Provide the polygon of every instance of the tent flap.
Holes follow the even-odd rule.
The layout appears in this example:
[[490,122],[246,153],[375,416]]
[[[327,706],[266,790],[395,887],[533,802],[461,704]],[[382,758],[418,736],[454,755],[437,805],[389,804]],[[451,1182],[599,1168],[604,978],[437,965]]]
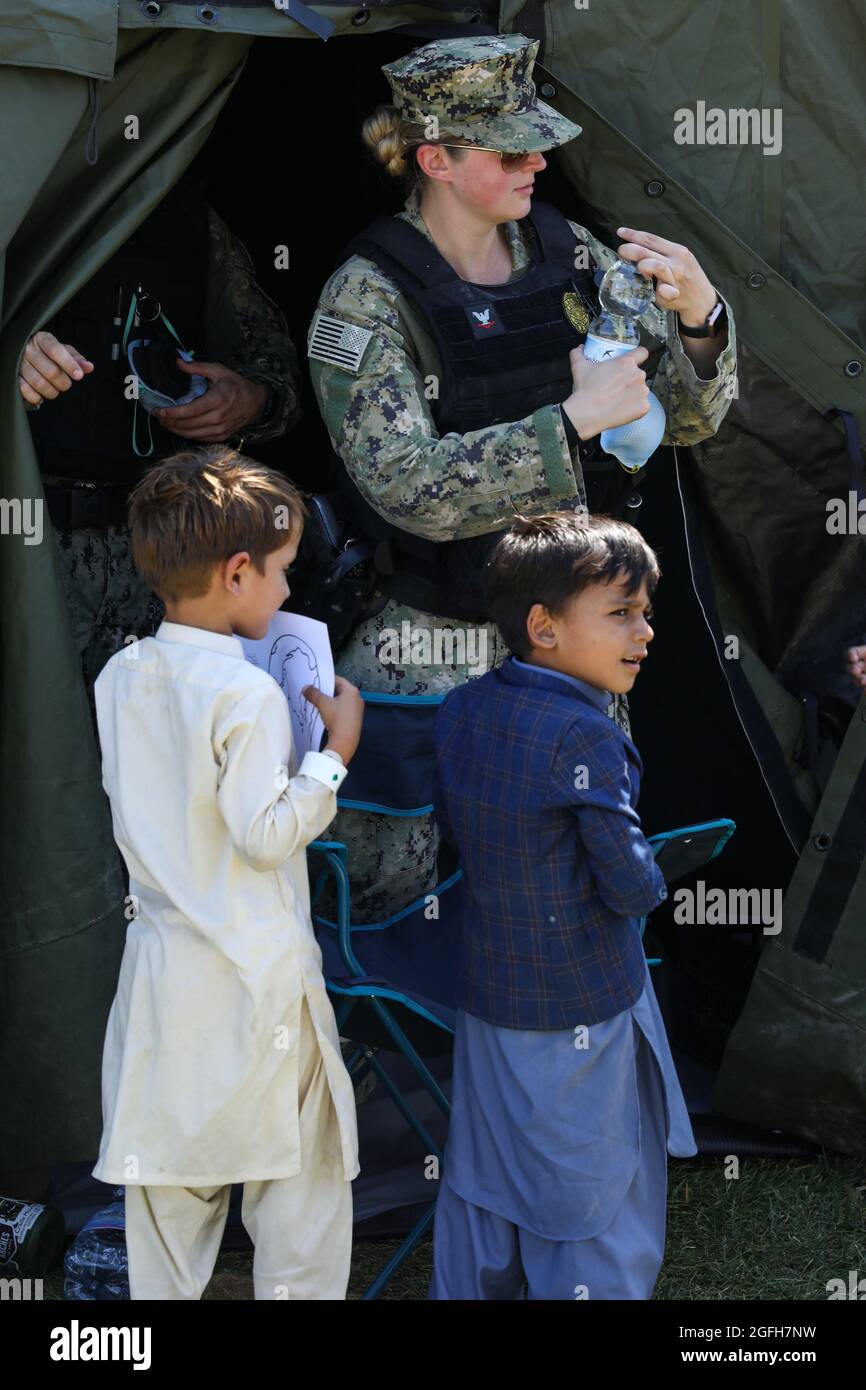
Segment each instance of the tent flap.
[[214,33],[237,33],[276,38],[297,37],[324,39],[342,34],[365,35],[407,25],[433,22],[472,23],[484,6],[480,3],[459,4],[459,0],[430,0],[426,3],[406,4],[398,0],[360,0],[355,4],[327,3],[309,5],[303,0],[287,0],[278,9],[272,0],[217,0],[204,4],[197,0],[175,0],[160,5],[158,14],[145,13],[141,0],[119,0],[118,19],[121,28],[162,28],[208,30]]
[[746,1005],[731,1036],[716,1083],[714,1105],[722,1112],[764,1127],[775,1126],[850,1153],[866,1153],[866,937],[863,906],[866,896],[866,700],[864,696],[851,723],[784,901],[781,934],[763,950]]
[[[47,1153],[54,1161],[91,1158],[99,1123],[99,1060],[125,932],[123,873],[101,784],[101,769],[49,526],[46,543],[30,545],[9,536],[0,547],[0,589],[10,598],[2,613],[0,759],[3,775],[0,822],[0,1072],[5,1082],[0,1134],[4,1166],[22,1166]],[[243,67],[251,40],[234,34],[215,44],[207,33],[120,34],[116,78],[101,91],[98,163],[92,170],[82,153],[90,119],[84,78],[29,69],[0,69],[0,111],[13,99],[24,102],[24,121],[42,134],[42,157],[20,165],[7,254],[0,354],[3,497],[42,500],[42,486],[26,413],[18,390],[17,365],[23,344],[128,238],[203,146]],[[131,109],[143,114],[139,141],[126,141],[122,116]],[[74,1039],[75,1047],[60,1047],[57,1038]],[[45,1081],[49,1073],[60,1080],[59,1090]]]
[[117,43],[117,7],[113,0],[5,0],[0,15],[0,64],[55,69],[106,80],[113,78]]
[[144,0],[28,0],[5,0],[0,15],[0,65],[53,69],[106,80],[113,79],[119,28],[157,32],[165,29],[280,38],[314,38],[321,41],[340,34],[366,35],[400,27],[430,24],[451,25],[496,24],[496,0],[429,0],[407,5],[398,0],[360,0],[354,4],[330,3],[308,4],[303,0],[286,0],[278,6],[271,0]]

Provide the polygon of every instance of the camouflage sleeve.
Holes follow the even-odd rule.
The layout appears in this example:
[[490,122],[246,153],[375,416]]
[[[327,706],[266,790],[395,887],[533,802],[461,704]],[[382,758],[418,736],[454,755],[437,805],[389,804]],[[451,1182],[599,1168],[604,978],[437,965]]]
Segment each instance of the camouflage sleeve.
[[[668,425],[661,444],[695,444],[715,434],[726,414],[737,388],[736,365],[736,331],[731,307],[725,299],[728,319],[728,342],[716,359],[714,376],[707,380],[698,377],[694,365],[685,352],[678,330],[677,312],[662,310],[653,304],[642,317],[643,337],[666,343],[650,387],[665,409]],[[570,223],[575,234],[587,243],[591,254],[603,271],[617,260],[616,253],[578,224]],[[654,343],[645,341],[644,345],[652,350]]]
[[285,317],[277,305],[257,284],[251,256],[213,208],[209,207],[210,237],[210,263],[205,330],[205,350],[208,360],[218,361],[243,376],[262,382],[272,391],[272,398],[261,423],[246,428],[243,433],[245,442],[263,442],[280,436],[295,425],[300,417],[298,355],[290,337]]
[[[438,435],[428,402],[435,383],[421,372],[420,354],[401,309],[401,291],[371,262],[355,255],[329,279],[317,309],[331,318],[330,333],[340,335],[340,324],[360,360],[345,367],[310,356],[308,360],[317,400],[333,445],[363,496],[380,515],[405,531],[436,541],[480,535],[507,525],[518,511],[537,513],[552,509],[557,499],[585,497],[581,469],[572,460],[558,404],[546,406],[523,419],[473,431]],[[317,351],[316,316],[311,326],[307,351]]]

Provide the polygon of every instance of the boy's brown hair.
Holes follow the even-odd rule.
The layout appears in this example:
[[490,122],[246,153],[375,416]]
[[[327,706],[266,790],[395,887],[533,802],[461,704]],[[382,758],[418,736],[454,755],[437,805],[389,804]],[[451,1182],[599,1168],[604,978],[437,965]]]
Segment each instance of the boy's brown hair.
[[207,592],[215,566],[240,551],[248,551],[255,568],[263,575],[266,555],[285,546],[308,513],[300,492],[286,477],[224,445],[211,445],[174,454],[150,469],[132,491],[129,508],[133,558],[137,571],[161,598],[174,602],[185,597],[199,597]]
[[606,584],[625,571],[630,595],[638,591],[644,578],[651,596],[662,573],[656,556],[635,526],[606,516],[563,510],[539,516],[518,518],[502,536],[489,557],[484,572],[484,589],[491,618],[500,630],[510,650],[520,659],[528,659],[530,648],[526,627],[528,612],[535,602],[543,604],[551,613],[560,614],[568,600],[592,584]]

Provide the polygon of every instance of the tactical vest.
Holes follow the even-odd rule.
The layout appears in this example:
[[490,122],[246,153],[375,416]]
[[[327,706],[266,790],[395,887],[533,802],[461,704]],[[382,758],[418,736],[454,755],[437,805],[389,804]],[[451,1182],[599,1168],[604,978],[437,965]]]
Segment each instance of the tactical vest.
[[[139,284],[159,303],[186,348],[199,353],[203,346],[205,307],[209,265],[208,207],[202,199],[174,189],[126,242],[46,326],[62,342],[72,344],[95,365],[93,371],[29,417],[41,471],[66,477],[133,483],[158,457],[185,447],[185,442],[150,419],[155,449],[147,460],[137,457],[131,443],[136,402],[125,397],[126,379],[131,370],[120,343],[132,293]],[[147,448],[147,415],[139,406],[137,423],[139,447]],[[145,337],[149,326],[144,322],[130,336]]]
[[[432,242],[402,218],[379,217],[347,245],[342,259],[356,253],[377,263],[424,316],[437,347],[442,369],[437,398],[429,402],[439,435],[455,432],[461,435],[484,427],[522,419],[542,407],[563,402],[573,391],[568,352],[585,340],[586,329],[598,309],[597,282],[602,277],[586,250],[590,268],[576,268],[578,242],[566,219],[555,207],[539,202],[522,224],[527,230],[532,264],[520,278],[502,285],[478,285],[462,280]],[[381,543],[375,554],[381,590],[420,610],[474,622],[487,618],[482,592],[482,567],[503,530],[472,538],[434,542],[409,534],[380,517],[359,493],[341,460],[337,461],[338,485],[345,510],[362,534]],[[632,492],[635,483],[601,450],[597,439],[581,446],[581,459],[587,461],[587,501],[591,511],[598,510],[601,499],[609,500],[614,467]]]

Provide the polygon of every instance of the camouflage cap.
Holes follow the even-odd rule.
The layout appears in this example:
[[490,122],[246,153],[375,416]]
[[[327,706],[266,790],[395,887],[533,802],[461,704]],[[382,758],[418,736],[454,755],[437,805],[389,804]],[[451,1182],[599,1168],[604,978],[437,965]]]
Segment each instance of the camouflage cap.
[[401,117],[431,129],[431,142],[448,135],[505,151],[537,152],[566,143],[580,134],[582,128],[537,99],[532,74],[539,43],[517,33],[438,40],[425,45],[382,68],[391,86],[393,103]]

